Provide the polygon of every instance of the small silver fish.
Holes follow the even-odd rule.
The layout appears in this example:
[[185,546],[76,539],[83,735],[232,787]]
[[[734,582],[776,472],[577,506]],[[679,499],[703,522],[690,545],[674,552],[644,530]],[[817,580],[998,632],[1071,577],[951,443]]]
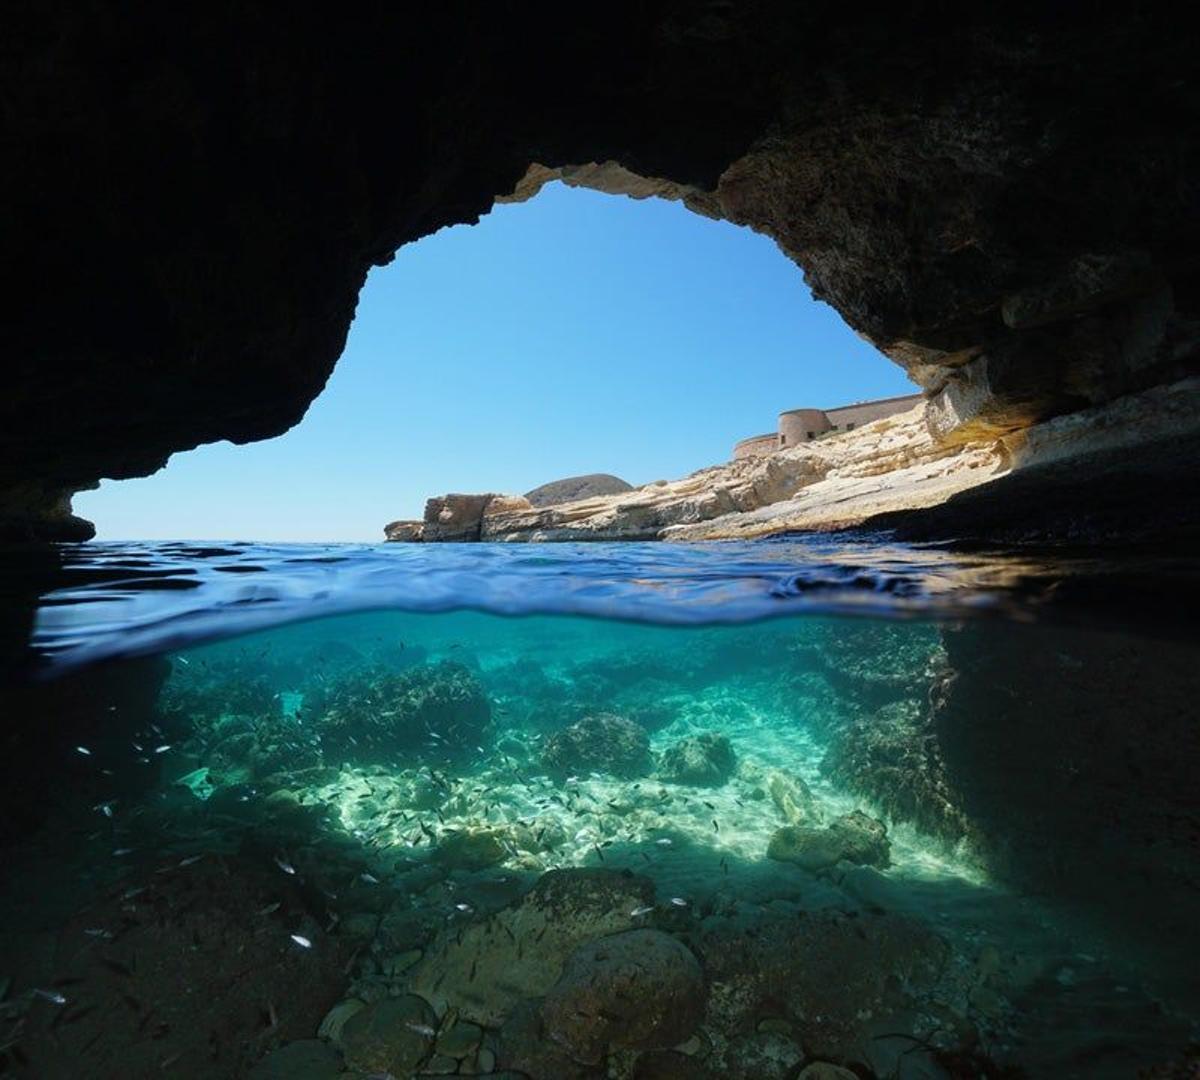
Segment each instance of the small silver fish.
[[473,909],[468,903],[459,903],[455,904],[455,908],[460,911],[465,912],[469,912]]
[[291,875],[296,875],[296,868],[288,862],[277,856],[276,856],[274,860],[277,866],[285,873]]
[[77,752],[85,756],[91,756],[91,750],[83,746],[77,746],[76,748]]
[[436,1034],[435,1029],[428,1025],[410,1022],[406,1022],[405,1026],[410,1030],[423,1036],[431,1038]]
[[176,867],[183,868],[195,864],[205,857],[203,854],[199,854],[180,860]]
[[289,936],[295,943],[306,949],[312,949],[312,944],[311,940],[304,936],[299,934],[293,934]]
[[117,857],[124,856],[132,853],[135,849],[131,848],[118,848],[113,850],[112,854]]
[[171,749],[171,744],[164,744],[155,748],[154,753],[161,754]]
[[175,657],[179,662],[185,666],[190,666],[190,661],[186,658],[181,656]]
[[67,1003],[67,998],[61,993],[55,990],[47,990],[39,988],[34,988],[32,992],[36,996],[40,997],[57,1005],[63,1005]]
[[671,846],[673,842],[668,838],[662,838],[654,842],[659,846]]
[[654,910],[654,906],[639,906],[629,912],[630,917],[639,917],[648,914]]
[[680,897],[672,897],[670,901],[673,905],[680,907],[688,907],[688,901]]
[[379,879],[373,875],[367,872],[364,872],[359,875],[362,881],[369,884],[379,884]]

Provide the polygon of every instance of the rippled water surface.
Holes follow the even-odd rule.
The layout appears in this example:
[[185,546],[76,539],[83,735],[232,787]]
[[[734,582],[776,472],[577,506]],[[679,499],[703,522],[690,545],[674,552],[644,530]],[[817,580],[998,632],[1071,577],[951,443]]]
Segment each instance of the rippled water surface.
[[45,558],[10,641],[30,635],[40,675],[0,692],[6,724],[0,766],[0,1075],[39,1077],[409,1077],[452,1074],[545,1080],[1077,1077],[1184,1076],[1200,1026],[1198,730],[1200,650],[1189,628],[1192,575],[1179,559],[955,552],[831,537],[757,544],[532,546],[86,545]]
[[142,654],[300,619],[374,608],[426,612],[473,609],[504,615],[569,614],[686,625],[732,623],[793,614],[853,614],[884,618],[1001,616],[1025,621],[1045,617],[1121,622],[1167,595],[1176,602],[1153,615],[1165,627],[1187,618],[1177,604],[1196,589],[1195,562],[1161,555],[1112,562],[1099,553],[968,553],[944,548],[838,537],[808,537],[768,542],[691,544],[369,545],[98,543],[63,548],[61,569],[41,600],[33,639],[38,651],[62,665],[112,656]]

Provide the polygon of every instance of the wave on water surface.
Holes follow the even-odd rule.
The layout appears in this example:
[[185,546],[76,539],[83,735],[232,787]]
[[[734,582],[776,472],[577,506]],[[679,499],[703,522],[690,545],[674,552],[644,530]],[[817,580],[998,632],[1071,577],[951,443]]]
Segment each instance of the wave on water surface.
[[384,545],[142,542],[89,544],[63,549],[62,583],[42,595],[31,645],[55,667],[165,651],[301,619],[382,608],[429,613],[469,609],[505,615],[564,614],[677,625],[735,623],[791,614],[861,614],[876,617],[962,617],[986,614],[1031,619],[1052,601],[1060,606],[1071,585],[1104,578],[1104,564],[1095,558],[1046,560],[1024,555],[965,554],[941,548],[835,536],[811,536],[770,541],[693,544],[631,543]]

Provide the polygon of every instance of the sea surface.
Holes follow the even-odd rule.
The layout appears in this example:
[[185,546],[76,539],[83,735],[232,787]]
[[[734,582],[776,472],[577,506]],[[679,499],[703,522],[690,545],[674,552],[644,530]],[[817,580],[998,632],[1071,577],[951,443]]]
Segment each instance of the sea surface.
[[1200,1021],[1199,647],[1193,629],[1195,565],[1165,552],[985,552],[830,536],[737,544],[441,545],[85,544],[38,557],[37,587],[6,625],[10,653],[0,790],[0,1075],[38,1077],[396,1077],[457,1074],[541,1078],[879,1078],[1196,1076]]

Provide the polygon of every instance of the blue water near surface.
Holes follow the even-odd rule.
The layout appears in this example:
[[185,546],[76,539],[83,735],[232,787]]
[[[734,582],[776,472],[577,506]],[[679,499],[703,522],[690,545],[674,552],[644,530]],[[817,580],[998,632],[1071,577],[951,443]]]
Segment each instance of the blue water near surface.
[[[850,614],[889,618],[956,618],[990,615],[1026,620],[1065,613],[1064,597],[1074,585],[1101,583],[1115,571],[1097,555],[969,554],[944,548],[832,535],[765,541],[688,544],[630,543],[376,545],[149,542],[97,543],[64,548],[61,582],[42,597],[33,635],[33,648],[59,668],[116,656],[144,655],[302,619],[374,609],[434,613],[467,608],[502,615],[563,614],[677,625],[735,623],[795,614]],[[1145,575],[1179,571],[1158,559],[1142,568]]]

